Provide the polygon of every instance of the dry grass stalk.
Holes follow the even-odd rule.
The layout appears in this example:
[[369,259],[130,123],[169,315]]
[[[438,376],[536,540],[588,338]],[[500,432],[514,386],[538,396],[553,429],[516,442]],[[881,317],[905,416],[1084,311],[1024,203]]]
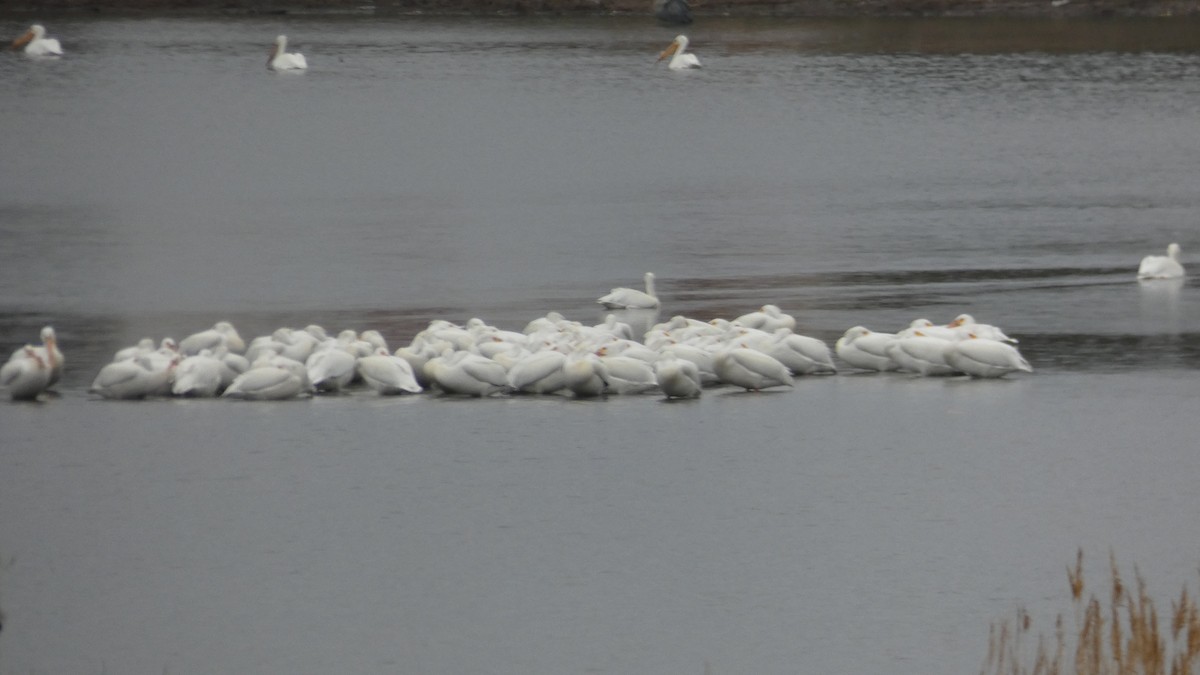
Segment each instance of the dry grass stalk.
[[1063,675],[1066,671],[1079,675],[1193,675],[1200,660],[1200,610],[1185,585],[1177,602],[1172,602],[1170,637],[1161,634],[1157,611],[1139,571],[1134,568],[1135,590],[1123,584],[1114,556],[1110,555],[1111,583],[1107,612],[1097,597],[1084,595],[1083,554],[1080,550],[1074,567],[1066,568],[1075,612],[1073,662],[1064,664],[1067,644],[1063,616],[1057,616],[1052,644],[1044,635],[1039,635],[1031,666],[1027,666],[1030,656],[1021,638],[1031,630],[1032,619],[1023,608],[1018,610],[1014,619],[993,623],[989,630],[988,652],[981,675]]

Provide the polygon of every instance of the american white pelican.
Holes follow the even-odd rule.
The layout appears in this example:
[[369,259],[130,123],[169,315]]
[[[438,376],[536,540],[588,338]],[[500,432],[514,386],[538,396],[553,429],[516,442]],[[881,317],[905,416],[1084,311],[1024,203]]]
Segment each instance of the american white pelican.
[[344,340],[328,342],[309,356],[305,364],[309,382],[317,391],[334,393],[342,391],[353,379],[356,373],[357,356],[353,355],[343,347],[348,344]]
[[673,70],[679,70],[693,68],[699,68],[701,65],[698,59],[694,54],[686,52],[689,42],[688,38],[683,35],[677,35],[668,47],[661,52],[657,60],[660,61],[670,56],[668,67]]
[[779,386],[793,387],[791,374],[787,367],[776,359],[760,351],[746,347],[737,342],[727,346],[716,352],[713,361],[715,373],[723,382],[744,388],[750,391],[757,391],[767,388]]
[[35,347],[27,345],[15,353],[0,369],[0,387],[8,390],[10,397],[14,400],[35,400],[49,386],[50,376],[50,368]]
[[822,341],[813,337],[795,334],[789,328],[778,328],[768,340],[759,342],[756,347],[781,362],[795,375],[824,374],[832,374],[838,372],[829,347]]
[[873,332],[862,326],[856,326],[849,329],[835,344],[835,351],[838,357],[853,367],[865,370],[884,371],[896,370],[898,366],[887,353],[888,348],[896,338],[895,334]]
[[617,394],[636,394],[645,393],[658,387],[655,372],[652,365],[646,361],[629,356],[604,354],[603,349],[596,353],[608,374],[609,392]]
[[385,346],[377,348],[374,354],[358,358],[357,363],[358,373],[369,387],[381,395],[399,395],[405,393],[420,393],[423,389],[417,380],[409,362],[400,357],[390,354]]
[[583,398],[602,396],[608,394],[610,381],[607,369],[598,356],[584,348],[580,348],[568,354],[562,368],[564,380],[564,388],[572,392],[576,397]]
[[960,314],[947,326],[955,331],[958,339],[964,339],[972,336],[1017,344],[1018,340],[1007,336],[998,326],[978,323],[971,314]]
[[237,376],[227,389],[222,393],[222,397],[249,400],[283,400],[295,398],[310,391],[301,375],[294,369],[268,359],[255,362],[251,369]]
[[246,344],[232,324],[226,321],[219,321],[210,329],[190,335],[179,342],[179,352],[185,356],[193,356],[199,354],[203,349],[216,350],[218,346],[224,345],[228,351],[239,354],[246,352]]
[[278,35],[268,61],[268,68],[274,70],[302,70],[307,68],[306,58],[300,53],[286,53],[287,41],[286,35]]
[[223,383],[223,373],[226,369],[224,362],[214,356],[211,349],[203,349],[197,355],[184,357],[176,367],[171,392],[174,396],[207,398],[216,396]]
[[996,378],[1015,371],[1032,372],[1032,367],[1020,354],[1016,348],[1009,344],[976,336],[971,336],[966,339],[951,343],[945,354],[947,363],[958,370],[971,376],[983,378]]
[[566,361],[566,355],[557,350],[545,350],[527,354],[515,362],[508,371],[507,380],[511,389],[518,392],[534,394],[552,394],[563,390],[565,386],[563,367]]
[[667,398],[695,398],[701,396],[702,384],[699,370],[695,363],[679,358],[672,348],[666,348],[653,368],[657,384]]
[[31,56],[61,56],[63,52],[60,42],[56,39],[44,37],[46,32],[43,26],[36,24],[30,27],[27,32],[15,40],[12,44],[13,50],[22,49],[25,54]]
[[[62,352],[58,347],[56,333],[53,327],[47,325],[40,330],[41,345],[31,347],[50,370],[50,379],[47,387],[52,386],[60,379],[65,361]],[[10,356],[14,359],[23,354],[25,348],[19,348]]]
[[448,350],[443,355],[429,360],[424,367],[426,376],[433,386],[445,393],[481,397],[485,397],[502,392],[507,386],[507,373],[502,365],[485,357],[465,351],[452,352]]
[[732,323],[739,325],[772,333],[781,328],[794,330],[796,326],[795,318],[785,313],[776,305],[766,304],[758,311],[744,314],[734,319]]
[[169,390],[172,369],[162,367],[152,359],[156,352],[137,356],[130,359],[110,363],[101,368],[91,386],[90,391],[108,399],[139,399],[160,394]]
[[1137,275],[1138,279],[1170,279],[1183,278],[1185,274],[1184,269],[1180,261],[1181,249],[1177,243],[1170,243],[1167,248],[1167,256],[1150,255],[1142,258]]
[[613,288],[609,293],[597,299],[598,303],[609,309],[656,309],[660,307],[660,302],[656,295],[655,288],[655,276],[651,271],[644,274],[645,292],[625,287]]
[[897,365],[903,370],[926,376],[937,376],[954,374],[958,371],[946,361],[945,353],[954,343],[953,341],[926,335],[919,330],[909,335],[897,337],[888,347],[888,354]]

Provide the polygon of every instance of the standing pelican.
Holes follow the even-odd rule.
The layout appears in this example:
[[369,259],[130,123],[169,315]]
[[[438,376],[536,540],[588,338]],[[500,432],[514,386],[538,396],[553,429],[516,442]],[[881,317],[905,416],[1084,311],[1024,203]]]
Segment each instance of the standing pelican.
[[1137,275],[1139,279],[1170,279],[1183,278],[1185,274],[1180,259],[1181,250],[1179,244],[1171,243],[1167,248],[1167,256],[1148,255],[1142,259]]
[[287,41],[286,35],[278,35],[268,61],[268,68],[274,70],[303,70],[307,68],[306,58],[300,53],[286,53]]
[[645,292],[625,287],[613,288],[609,293],[597,299],[598,303],[609,309],[656,309],[660,307],[660,302],[655,293],[655,276],[651,271],[644,274]]
[[668,67],[673,70],[679,70],[702,67],[699,61],[694,54],[686,52],[689,42],[687,37],[683,35],[677,35],[669,46],[660,53],[658,60],[659,61],[671,56]]
[[12,50],[22,49],[23,53],[30,56],[60,56],[64,54],[60,43],[57,39],[45,37],[45,28],[41,25],[35,24],[30,27],[27,32],[12,42]]

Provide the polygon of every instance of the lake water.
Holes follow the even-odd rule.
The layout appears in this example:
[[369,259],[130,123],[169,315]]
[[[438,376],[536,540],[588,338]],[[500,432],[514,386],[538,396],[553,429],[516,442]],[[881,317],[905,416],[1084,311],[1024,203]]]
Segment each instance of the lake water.
[[[1200,23],[1184,21],[806,21],[706,19],[687,28],[703,70],[674,73],[653,61],[678,30],[642,18],[466,19],[309,16],[193,19],[47,18],[68,56],[48,61],[0,57],[0,345],[11,350],[54,324],[69,365],[57,396],[35,405],[0,404],[0,673],[698,673],[977,673],[986,653],[988,624],[1026,605],[1043,631],[1070,606],[1065,570],[1081,546],[1100,592],[1110,549],[1128,570],[1136,563],[1161,604],[1198,578],[1200,297],[1193,282],[1138,284],[1137,260],[1178,240],[1187,263],[1199,243]],[[379,330],[397,347],[433,319],[482,319],[511,330],[552,309],[588,323],[604,318],[594,299],[615,285],[638,285],[643,271],[656,271],[666,316],[732,317],[771,302],[799,317],[800,331],[832,342],[852,324],[893,331],[922,316],[942,323],[965,311],[1014,335],[1036,372],[995,381],[850,374],[798,380],[793,390],[751,395],[720,388],[678,405],[649,395],[601,400],[341,396],[279,404],[191,401],[105,402],[86,389],[113,351],[142,337],[181,337],[227,318],[248,338],[288,324]],[[278,32],[310,61],[303,75],[267,72],[267,50]]]

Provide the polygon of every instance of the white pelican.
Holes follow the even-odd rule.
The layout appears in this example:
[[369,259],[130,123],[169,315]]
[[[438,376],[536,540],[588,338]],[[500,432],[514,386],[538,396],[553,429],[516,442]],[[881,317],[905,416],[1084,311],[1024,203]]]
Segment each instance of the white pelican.
[[971,336],[1017,344],[1019,341],[1006,335],[1001,329],[993,325],[979,323],[969,314],[961,314],[950,323],[948,327],[955,330],[958,339],[964,339]]
[[718,351],[714,356],[713,363],[716,374],[723,382],[744,388],[750,391],[758,391],[769,387],[782,386],[793,387],[791,374],[787,367],[776,359],[760,351],[746,347],[737,342]]
[[631,356],[617,355],[607,355],[603,348],[596,353],[608,374],[609,392],[617,394],[638,394],[647,392],[657,387],[657,381],[653,366],[646,361]]
[[578,398],[586,398],[606,395],[609,391],[609,376],[606,367],[597,355],[580,347],[568,355],[562,367],[565,388],[570,391]]
[[8,389],[10,397],[14,400],[34,400],[49,386],[50,368],[35,347],[27,345],[16,353],[0,369],[0,388]]
[[527,354],[515,362],[509,370],[507,377],[508,385],[515,391],[534,394],[551,394],[561,391],[565,386],[563,371],[566,355],[558,351],[549,349]]
[[339,392],[349,385],[356,373],[357,356],[353,355],[344,348],[345,342],[330,341],[310,355],[305,364],[308,378],[315,390],[323,392]]
[[1179,259],[1181,252],[1180,246],[1176,243],[1170,243],[1167,248],[1167,256],[1150,255],[1142,258],[1137,275],[1138,279],[1170,279],[1183,278],[1185,274],[1184,269]]
[[813,337],[795,334],[788,328],[778,328],[769,340],[761,341],[756,345],[759,349],[783,363],[795,375],[818,374],[832,374],[838,372],[829,347],[822,341]]
[[64,53],[58,39],[44,37],[46,32],[43,26],[36,24],[30,27],[27,32],[15,40],[12,44],[13,50],[22,49],[25,54],[31,56],[60,56]]
[[609,309],[656,309],[660,307],[660,302],[656,295],[654,282],[656,277],[651,271],[644,274],[645,292],[625,287],[613,288],[609,293],[597,299],[598,303]]
[[894,334],[873,332],[862,326],[856,326],[849,329],[835,344],[835,352],[839,358],[856,368],[881,372],[895,370],[898,366],[887,353],[887,349],[896,338]]
[[268,68],[274,70],[302,70],[307,68],[306,58],[300,53],[286,53],[287,41],[286,35],[278,35],[268,61]]
[[223,382],[223,373],[227,368],[223,361],[215,357],[211,349],[203,349],[197,355],[184,357],[176,368],[171,391],[175,396],[208,398],[216,396]]
[[420,393],[423,389],[416,379],[411,365],[405,359],[392,355],[385,346],[376,348],[376,353],[357,359],[357,370],[365,383],[380,395],[399,395],[405,393]]
[[424,367],[425,373],[432,385],[445,393],[473,396],[481,398],[502,392],[507,386],[507,372],[501,364],[485,357],[465,351],[454,352],[447,350],[443,355],[429,360]]
[[295,398],[309,391],[303,378],[293,368],[265,359],[258,362],[249,370],[237,376],[227,389],[223,392],[222,397],[250,400],[283,400]]
[[694,54],[686,52],[689,42],[688,38],[683,35],[678,35],[668,47],[662,51],[657,60],[660,61],[670,56],[668,67],[673,70],[679,70],[693,68],[699,68],[701,65],[698,59]]
[[101,369],[91,385],[90,391],[108,399],[140,399],[169,391],[170,378],[173,370],[170,366],[165,369],[151,359],[156,353],[139,355],[126,360],[109,363]]
[[751,328],[773,333],[781,328],[795,329],[796,322],[794,317],[785,313],[776,305],[766,304],[758,311],[744,314],[734,319],[732,323]]
[[951,343],[945,354],[947,363],[962,372],[975,377],[986,378],[996,378],[1015,371],[1032,372],[1032,367],[1012,345],[1003,342],[970,335],[967,339]]
[[695,363],[679,358],[673,348],[666,348],[660,358],[654,365],[654,372],[658,386],[667,398],[695,398],[701,395],[702,384],[699,370]]
[[[52,386],[60,379],[64,363],[64,357],[57,345],[56,331],[50,326],[46,326],[41,329],[40,336],[43,345],[31,347],[50,370],[50,379],[47,387]],[[13,352],[10,358],[24,357],[24,347]]]
[[959,372],[946,361],[945,352],[953,346],[954,342],[942,338],[925,335],[922,331],[918,330],[909,335],[899,336],[888,346],[888,354],[903,370],[926,376],[950,375]]
[[219,321],[210,329],[190,335],[179,342],[179,352],[185,356],[193,356],[199,354],[203,349],[216,350],[218,346],[224,345],[231,352],[239,354],[244,353],[246,349],[245,343],[232,324],[226,321]]

